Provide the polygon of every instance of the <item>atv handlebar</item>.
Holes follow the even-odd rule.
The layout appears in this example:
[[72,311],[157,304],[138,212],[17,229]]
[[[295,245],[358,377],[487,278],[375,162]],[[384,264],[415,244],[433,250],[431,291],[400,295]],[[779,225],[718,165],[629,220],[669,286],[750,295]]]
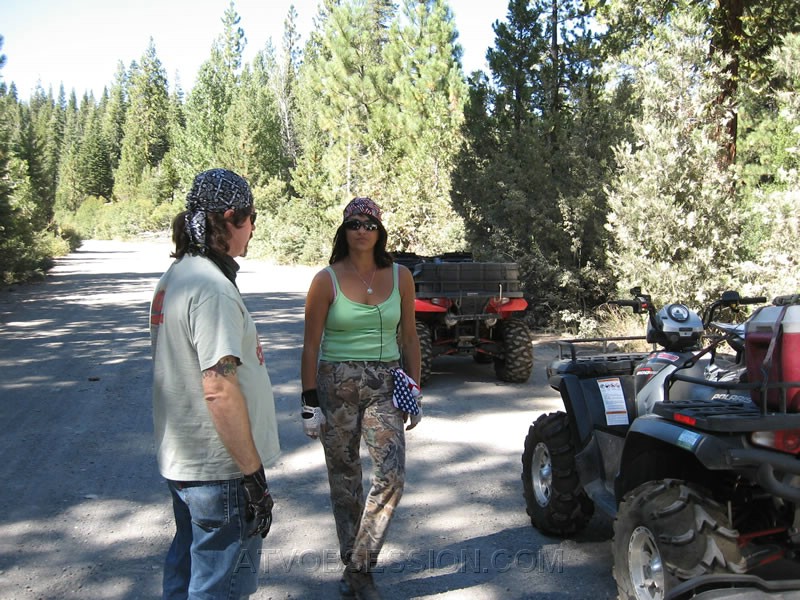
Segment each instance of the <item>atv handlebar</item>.
[[[722,308],[728,308],[737,313],[741,305],[763,304],[767,301],[765,297],[741,297],[738,292],[729,290],[722,293],[721,297],[706,307],[703,311],[702,321],[704,328],[708,328],[716,313]],[[659,325],[655,307],[650,296],[642,293],[640,287],[634,287],[630,291],[635,298],[631,300],[623,299],[612,300],[607,303],[623,307],[632,307],[635,314],[647,313],[653,326],[658,327]]]
[[635,287],[630,290],[630,292],[635,298],[632,300],[628,300],[620,299],[609,301],[609,304],[614,304],[620,306],[625,306],[632,307],[635,314],[649,313],[652,318],[655,314],[655,310],[653,306],[651,296],[641,293],[641,287]]
[[737,313],[740,306],[744,305],[761,304],[766,303],[766,297],[743,297],[739,296],[738,292],[732,291],[727,291],[723,293],[721,298],[708,306],[703,313],[703,325],[707,328],[714,319],[715,313],[722,308],[728,308]]
[[608,303],[623,306],[628,306],[637,308],[641,305],[638,301],[631,300],[613,300]]

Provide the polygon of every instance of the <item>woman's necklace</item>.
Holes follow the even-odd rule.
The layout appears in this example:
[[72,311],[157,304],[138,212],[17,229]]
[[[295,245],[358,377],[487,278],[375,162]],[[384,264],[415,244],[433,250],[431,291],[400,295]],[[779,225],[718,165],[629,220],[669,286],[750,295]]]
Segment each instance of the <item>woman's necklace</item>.
[[377,267],[374,269],[371,277],[369,283],[365,280],[361,276],[354,264],[350,261],[347,262],[358,277],[366,287],[366,293],[369,295],[373,294],[372,282],[373,282],[377,269]]

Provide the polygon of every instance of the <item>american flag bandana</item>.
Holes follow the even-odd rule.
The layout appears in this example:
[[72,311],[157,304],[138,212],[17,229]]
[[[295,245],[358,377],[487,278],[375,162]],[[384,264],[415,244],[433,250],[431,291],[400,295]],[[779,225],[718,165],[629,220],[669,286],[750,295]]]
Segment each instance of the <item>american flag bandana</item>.
[[347,205],[343,211],[343,220],[345,221],[354,215],[361,214],[372,218],[381,223],[381,210],[373,200],[367,197],[356,197]]
[[400,368],[391,369],[394,382],[393,402],[394,406],[412,415],[418,415],[420,412],[420,407],[417,400],[421,395],[421,391],[418,384]]
[[211,169],[198,174],[195,178],[186,199],[186,206],[187,212],[184,229],[191,241],[189,246],[192,250],[206,256],[209,249],[207,239],[207,225],[206,221],[207,213],[223,213],[229,209],[245,209],[253,206],[253,197],[249,186],[245,179],[233,172],[225,169]]

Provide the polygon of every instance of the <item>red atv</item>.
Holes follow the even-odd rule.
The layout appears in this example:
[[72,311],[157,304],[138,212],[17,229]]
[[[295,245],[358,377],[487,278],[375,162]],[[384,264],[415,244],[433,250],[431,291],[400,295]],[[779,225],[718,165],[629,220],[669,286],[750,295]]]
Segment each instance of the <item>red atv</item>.
[[512,263],[492,263],[474,262],[470,253],[450,253],[432,257],[424,257],[407,253],[395,253],[395,259],[409,268],[414,275],[416,292],[415,306],[417,331],[421,350],[421,379],[423,383],[430,377],[433,358],[450,355],[469,354],[479,363],[494,363],[496,375],[502,381],[521,383],[529,379],[533,364],[533,354],[529,327],[523,318],[528,305],[520,288],[518,264]]

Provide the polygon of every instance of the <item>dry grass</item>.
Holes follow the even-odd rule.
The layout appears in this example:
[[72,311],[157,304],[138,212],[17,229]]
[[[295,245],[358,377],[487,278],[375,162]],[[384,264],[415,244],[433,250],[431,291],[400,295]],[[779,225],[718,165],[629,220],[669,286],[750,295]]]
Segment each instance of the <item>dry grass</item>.
[[646,352],[651,350],[652,346],[643,339],[646,332],[647,315],[641,315],[633,314],[630,309],[618,307],[614,305],[604,304],[597,308],[594,313],[595,330],[591,332],[591,337],[606,338],[643,338],[641,339],[619,339],[615,341],[616,351],[623,352]]

